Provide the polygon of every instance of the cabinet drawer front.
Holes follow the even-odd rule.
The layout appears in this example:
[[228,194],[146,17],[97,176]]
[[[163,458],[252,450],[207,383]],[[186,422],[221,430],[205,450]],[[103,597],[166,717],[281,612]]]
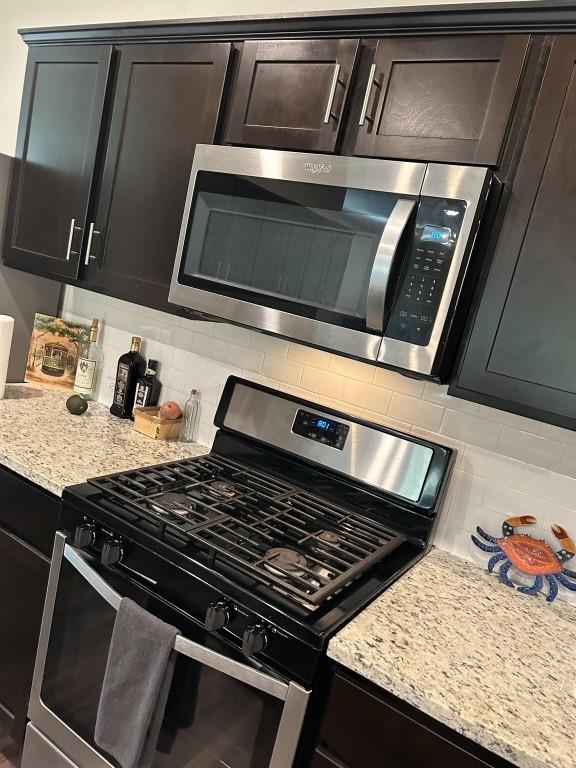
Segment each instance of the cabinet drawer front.
[[8,265],[53,277],[77,277],[94,171],[112,51],[110,46],[89,46],[46,47],[32,48],[29,53],[20,119],[15,166],[11,190],[4,258]]
[[46,556],[50,558],[60,509],[60,500],[10,471],[0,467],[0,491],[2,499],[0,506],[0,527],[22,540]]
[[334,152],[359,44],[358,40],[309,40],[293,41],[246,41],[241,55],[226,134],[226,142],[272,148]]
[[448,37],[393,39],[378,41],[371,81],[366,84],[366,108],[356,143],[356,153],[383,157],[489,165],[497,164],[514,103],[530,38],[526,35],[504,36]]
[[336,673],[333,679],[326,713],[322,724],[320,744],[334,759],[338,768],[340,763],[350,768],[365,768],[382,764],[390,768],[429,768],[436,765],[445,768],[489,768],[489,764],[462,749],[399,710],[391,703],[386,702]]

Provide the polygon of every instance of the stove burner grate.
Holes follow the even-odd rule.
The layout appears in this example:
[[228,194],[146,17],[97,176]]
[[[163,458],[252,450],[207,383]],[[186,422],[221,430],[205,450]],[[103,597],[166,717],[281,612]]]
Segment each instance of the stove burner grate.
[[303,606],[312,609],[401,545],[406,538],[373,519],[336,505],[318,496],[260,472],[214,454],[207,456],[97,478],[88,481],[106,496],[133,512],[139,519],[156,522],[158,534],[177,533],[217,558]]

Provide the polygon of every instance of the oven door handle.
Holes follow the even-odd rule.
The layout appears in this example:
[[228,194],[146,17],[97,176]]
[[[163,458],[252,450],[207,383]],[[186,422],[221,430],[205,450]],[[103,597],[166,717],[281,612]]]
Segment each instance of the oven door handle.
[[392,269],[401,239],[416,203],[414,199],[399,199],[396,203],[383,230],[374,261],[368,287],[366,307],[366,328],[383,334],[387,292]]
[[[249,666],[229,658],[211,649],[205,647],[179,634],[175,640],[174,651],[248,685],[284,701],[288,698],[290,688],[294,683],[288,684]],[[89,564],[80,552],[68,544],[65,544],[63,556],[83,577],[100,596],[115,610],[119,609],[122,598]]]

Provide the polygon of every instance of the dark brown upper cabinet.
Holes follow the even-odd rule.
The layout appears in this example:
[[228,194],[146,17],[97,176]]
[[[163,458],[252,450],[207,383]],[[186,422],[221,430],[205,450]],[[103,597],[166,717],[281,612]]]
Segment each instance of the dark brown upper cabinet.
[[573,223],[576,204],[576,35],[555,38],[526,142],[512,190],[506,216],[457,380],[451,390],[453,394],[576,430],[576,314],[575,310],[576,270]]
[[226,143],[285,149],[331,152],[335,150],[359,44],[358,40],[279,40],[246,42],[242,51],[225,138]]
[[363,84],[364,92],[355,151],[359,155],[493,166],[497,165],[510,120],[528,48],[529,37],[525,35],[479,35],[475,36],[383,39],[378,41],[367,81]]
[[87,284],[114,295],[146,305],[161,306],[166,305],[192,162],[196,144],[214,142],[231,47],[228,43],[126,45],[120,48],[117,82],[101,186],[95,215],[88,225],[88,241],[84,256]]
[[36,47],[30,50],[26,72],[13,178],[11,186],[3,260],[8,265],[51,277],[73,278],[77,276],[97,153],[99,136],[112,52],[109,46]]

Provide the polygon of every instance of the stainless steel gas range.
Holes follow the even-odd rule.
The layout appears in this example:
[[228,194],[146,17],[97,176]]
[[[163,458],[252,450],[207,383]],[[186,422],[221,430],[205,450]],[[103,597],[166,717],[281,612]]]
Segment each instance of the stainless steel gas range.
[[234,377],[228,379],[215,420],[219,429],[210,455],[101,477],[65,490],[60,530],[55,543],[29,713],[23,768],[102,768],[117,765],[94,743],[94,727],[113,626],[121,597],[127,596],[182,631],[175,644],[177,664],[153,767],[158,768],[288,768],[298,764],[302,729],[330,637],[422,556],[429,544],[453,460],[452,450]]

